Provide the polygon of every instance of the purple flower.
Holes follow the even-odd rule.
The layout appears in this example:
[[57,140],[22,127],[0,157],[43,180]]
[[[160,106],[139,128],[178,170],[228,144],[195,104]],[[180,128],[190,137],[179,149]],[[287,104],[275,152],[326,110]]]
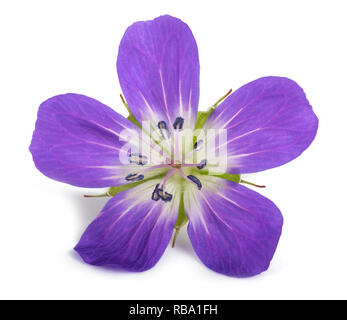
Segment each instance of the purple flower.
[[[151,21],[135,23],[128,28],[120,44],[117,63],[119,80],[132,115],[127,119],[94,99],[78,94],[59,95],[49,99],[41,104],[30,148],[36,167],[49,178],[77,186],[91,188],[110,187],[108,194],[112,197],[98,216],[88,227],[75,248],[85,262],[95,265],[111,265],[135,271],[147,270],[156,264],[168,245],[173,233],[189,220],[188,233],[195,251],[205,265],[217,272],[236,277],[252,276],[267,269],[277,247],[283,223],[281,212],[271,201],[242,185],[240,174],[257,172],[285,164],[300,155],[314,139],[318,126],[318,121],[302,89],[292,80],[280,77],[265,77],[246,84],[205,113],[198,113],[199,89],[199,62],[196,42],[188,26],[177,18],[162,16]],[[186,133],[195,128],[201,131],[194,137]],[[209,132],[217,133],[211,139]]]

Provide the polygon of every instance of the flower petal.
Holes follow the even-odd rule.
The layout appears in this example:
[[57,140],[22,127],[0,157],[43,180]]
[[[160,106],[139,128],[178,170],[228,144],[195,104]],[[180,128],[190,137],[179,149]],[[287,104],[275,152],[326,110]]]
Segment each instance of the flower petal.
[[184,118],[184,128],[193,128],[197,111],[199,96],[199,63],[197,46],[192,33],[188,26],[179,19],[166,15],[150,21],[136,23],[129,27],[125,33],[120,44],[117,63],[118,76],[124,94],[131,110],[138,121],[149,121],[156,127],[159,121],[164,121],[172,128],[176,118],[180,117]]
[[316,134],[318,126],[318,120],[303,91],[295,82],[287,78],[275,77],[265,77],[246,84],[231,95],[212,113],[206,124],[205,128],[227,129],[227,141],[219,147],[216,153],[223,154],[222,148],[227,148],[228,164],[228,173],[236,174],[257,172],[282,165],[299,156],[312,142]]
[[154,179],[129,190],[120,193],[111,199],[106,205],[99,215],[88,227],[81,238],[75,249],[86,262],[93,265],[105,265],[116,266],[134,271],[144,271],[154,266],[163,254],[170,240],[178,213],[179,199],[179,195],[173,192],[173,186],[168,184],[165,190],[173,194],[171,202],[157,201],[152,200],[152,194],[156,186],[161,180]]
[[215,271],[226,275],[238,277],[246,277],[258,274],[266,270],[269,265],[277,246],[281,231],[283,221],[279,209],[269,200],[257,193],[234,182],[211,177],[202,179],[202,191],[197,190],[194,186],[188,188],[184,199],[186,212],[189,218],[188,233],[195,251],[205,265]]
[[126,142],[120,140],[120,133],[127,129],[128,134],[133,135],[136,142],[138,128],[113,110],[94,99],[79,94],[66,94],[53,97],[42,103],[39,109],[37,121],[30,148],[36,166],[42,173],[51,178],[59,181],[82,187],[102,187],[115,186],[126,182],[124,177],[133,170],[139,170],[134,166],[124,166],[120,160],[120,149]]

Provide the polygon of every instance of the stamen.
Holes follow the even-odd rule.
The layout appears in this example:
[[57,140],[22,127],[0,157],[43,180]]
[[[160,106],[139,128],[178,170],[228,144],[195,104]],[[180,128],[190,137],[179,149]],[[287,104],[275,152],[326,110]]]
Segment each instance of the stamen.
[[145,156],[141,154],[135,153],[131,154],[129,154],[129,163],[133,163],[139,165],[146,165],[148,162],[148,158]]
[[169,170],[164,178],[161,183],[161,188],[159,188],[159,183],[156,187],[152,195],[152,199],[156,201],[157,201],[157,197],[160,197],[163,201],[168,202],[172,200],[172,194],[165,192],[165,185],[167,181],[172,174],[176,172],[176,170],[177,169],[173,168]]
[[199,179],[197,178],[193,175],[189,175],[186,177],[196,184],[199,190],[201,190],[202,186],[202,185]]
[[207,164],[207,160],[205,159],[204,159],[199,163],[201,164],[193,164],[185,163],[180,166],[181,167],[195,167],[200,170],[204,168]]
[[206,158],[205,160],[204,158],[197,167],[197,169],[201,170],[202,169],[206,166],[207,162]]
[[144,175],[136,173],[134,174],[130,174],[125,177],[125,180],[130,181],[140,181],[144,179]]
[[198,140],[200,141],[195,142],[193,150],[192,150],[184,156],[184,159],[187,159],[188,158],[197,151],[199,151],[200,150],[203,143],[203,140]]
[[158,127],[163,138],[164,139],[169,139],[170,137],[170,131],[168,129],[167,125],[165,121],[161,121],[158,123]]
[[125,177],[126,180],[129,181],[140,181],[144,179],[144,174],[148,172],[149,171],[161,168],[165,168],[169,167],[169,166],[165,164],[160,164],[162,165],[157,165],[145,168],[145,169],[137,173],[130,174]]
[[157,184],[152,194],[152,200],[157,201],[161,198],[160,197],[158,193],[158,190],[159,184]]
[[165,185],[170,176],[176,171],[176,168],[173,168],[169,170],[164,178],[161,183],[162,189],[165,190]]
[[195,150],[198,151],[202,145],[203,144],[203,140],[200,139],[199,141],[195,142],[194,147]]
[[158,188],[157,191],[158,194],[163,201],[168,202],[172,200],[172,194],[169,193],[164,191],[163,190],[162,188]]
[[178,169],[182,177],[186,180],[191,183],[192,183],[196,184],[189,178],[188,177],[184,172],[182,169],[183,168],[180,168]]
[[182,130],[184,122],[184,119],[181,117],[177,117],[174,122],[173,124],[173,128],[176,130],[179,129],[177,130]]
[[152,200],[157,201],[160,199],[161,199],[166,202],[168,202],[172,200],[172,194],[169,193],[162,190],[164,189],[160,188],[159,189],[159,184],[157,184],[152,194]]

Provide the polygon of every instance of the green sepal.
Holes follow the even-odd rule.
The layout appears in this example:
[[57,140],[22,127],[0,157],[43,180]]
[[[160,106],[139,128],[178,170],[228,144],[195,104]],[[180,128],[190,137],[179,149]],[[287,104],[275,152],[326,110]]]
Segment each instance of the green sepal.
[[206,122],[208,118],[214,109],[212,106],[208,111],[198,111],[195,126],[194,130],[193,143],[193,147],[197,141],[197,137],[200,133],[201,128],[202,129]]
[[208,109],[208,111],[198,111],[197,117],[194,130],[193,142],[193,146],[194,146],[197,140],[197,135],[201,134],[200,133],[200,131],[204,126],[207,120],[213,111],[217,106],[216,104]]
[[123,103],[123,104],[127,110],[129,114],[130,115],[126,118],[141,129],[141,126],[137,120],[132,113],[129,107],[122,94],[120,94],[121,99]]
[[183,192],[181,192],[180,202],[179,207],[177,219],[175,224],[175,228],[180,228],[185,225],[188,221],[188,218],[185,212],[184,205]]
[[174,237],[173,235],[172,247],[176,246],[175,245],[176,240],[178,236],[180,229],[188,222],[188,218],[185,212],[184,205],[184,199],[183,195],[184,193],[182,189],[180,197],[180,202],[179,207],[178,214],[174,228],[175,230]]
[[131,112],[129,110],[130,115],[126,118],[141,129],[141,127],[139,123]]
[[134,187],[144,182],[146,180],[141,180],[143,181],[133,182],[135,183],[130,183],[118,186],[112,187],[109,188],[107,194],[112,197],[123,191],[125,191]]
[[211,114],[214,109],[212,106],[208,111],[198,111],[195,127],[195,130],[202,129],[208,118]]
[[199,170],[195,168],[194,167],[193,171],[200,174],[205,175],[213,176],[216,177],[231,181],[238,183],[242,182],[241,181],[241,175],[237,175],[225,173],[221,174],[215,173],[209,173],[209,171],[207,170]]
[[224,173],[225,174],[217,175],[219,174],[214,174],[213,176],[221,178],[227,180],[232,181],[238,183],[240,183],[241,179],[241,175],[236,175]]
[[[198,111],[194,131],[199,133],[199,132],[204,126],[207,120],[211,114],[225,98],[229,96],[232,91],[233,90],[229,90],[226,94],[219,99],[215,104],[206,111]],[[197,136],[193,136],[193,146],[197,140]]]
[[195,130],[202,129],[205,124],[207,120],[211,114],[218,106],[223,100],[231,94],[232,90],[229,90],[226,94],[219,99],[213,106],[208,109],[208,111],[202,111],[198,112],[197,118],[195,126]]

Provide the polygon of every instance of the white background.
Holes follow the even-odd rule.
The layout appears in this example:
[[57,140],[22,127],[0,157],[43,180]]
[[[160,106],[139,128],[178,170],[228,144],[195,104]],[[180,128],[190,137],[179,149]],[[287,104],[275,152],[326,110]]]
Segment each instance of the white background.
[[[159,299],[347,298],[347,212],[346,208],[347,188],[346,134],[347,128],[347,66],[346,17],[347,7],[345,1],[178,1],[85,1],[32,1],[0,1],[0,12],[1,173],[0,230],[0,298],[58,298]],[[72,250],[84,230],[103,206],[106,200],[83,199],[82,194],[96,191],[81,189],[50,180],[36,170],[28,150],[39,104],[46,99],[57,94],[74,92],[88,95],[97,99],[126,115],[119,99],[120,89],[116,72],[116,57],[119,42],[127,26],[138,20],[147,20],[166,13],[177,16],[189,24],[197,40],[200,54],[201,74],[201,92],[200,107],[206,109],[230,88],[236,89],[247,82],[266,75],[286,76],[295,80],[303,87],[320,121],[318,135],[310,147],[302,156],[285,166],[249,176],[248,180],[267,185],[267,189],[257,190],[277,203],[284,216],[284,230],[276,253],[268,271],[254,278],[242,279],[230,278],[210,271],[198,260],[184,231],[180,236],[175,249],[168,248],[161,260],[152,270],[142,273],[121,272],[85,265]]]

